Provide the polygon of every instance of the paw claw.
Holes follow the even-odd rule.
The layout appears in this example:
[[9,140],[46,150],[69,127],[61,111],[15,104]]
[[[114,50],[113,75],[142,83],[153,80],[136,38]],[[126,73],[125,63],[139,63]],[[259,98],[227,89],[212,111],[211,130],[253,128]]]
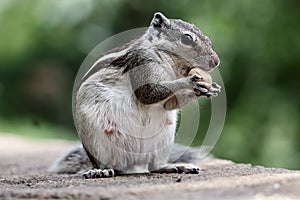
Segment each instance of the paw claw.
[[86,179],[100,178],[104,178],[116,176],[115,175],[114,169],[92,169],[82,174],[82,177]]
[[187,165],[179,166],[176,168],[180,169],[181,172],[188,174],[199,174],[201,169],[197,166],[196,165],[188,164]]
[[191,76],[191,80],[196,82],[198,80],[202,77],[201,76],[197,74],[195,74]]
[[210,89],[209,87],[209,91],[204,95],[207,96],[208,98],[212,97],[216,97],[221,91],[221,88],[218,84],[214,83],[212,83]]
[[214,82],[210,85],[214,88],[221,89],[221,85],[220,87],[217,83]]
[[206,88],[206,89],[210,87],[210,84],[206,82],[196,82],[196,84],[195,82],[196,86],[204,88]]
[[191,84],[196,96],[204,96],[208,97],[208,98],[217,96],[221,91],[221,88],[217,83],[213,82],[212,84],[202,81],[198,82],[200,76],[196,74],[194,74],[194,75],[190,77]]
[[165,166],[158,170],[151,172],[160,173],[178,173],[195,174],[199,174],[201,169],[197,166],[192,164],[174,165],[173,164]]

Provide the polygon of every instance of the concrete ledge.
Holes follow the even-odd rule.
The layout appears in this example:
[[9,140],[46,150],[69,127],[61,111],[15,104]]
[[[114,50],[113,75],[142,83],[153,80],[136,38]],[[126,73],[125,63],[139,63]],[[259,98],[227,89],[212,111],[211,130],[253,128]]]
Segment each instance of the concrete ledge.
[[207,158],[198,163],[203,169],[201,173],[197,175],[189,174],[149,174],[122,176],[112,178],[102,179],[86,180],[76,175],[62,175],[47,173],[46,169],[57,157],[75,146],[76,143],[66,141],[50,140],[34,141],[11,135],[0,134],[0,199],[100,199],[243,199],[266,200],[285,199],[299,199],[300,195],[300,171],[294,171],[285,169],[271,168],[265,168],[261,166],[252,166],[249,164],[236,164],[230,161],[211,158]]

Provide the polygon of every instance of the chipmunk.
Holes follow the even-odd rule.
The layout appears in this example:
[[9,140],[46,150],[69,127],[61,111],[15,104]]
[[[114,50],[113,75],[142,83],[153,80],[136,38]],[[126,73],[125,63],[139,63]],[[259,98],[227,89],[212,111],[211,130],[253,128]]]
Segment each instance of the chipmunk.
[[73,150],[59,160],[52,166],[50,171],[62,173],[76,173],[86,169],[82,177],[89,178],[110,177],[121,174],[152,172],[171,173],[199,173],[200,167],[190,164],[168,164],[175,159],[182,161],[196,159],[197,150],[192,148],[186,152],[180,157],[179,153],[183,146],[175,145],[174,141],[178,109],[202,96],[210,97],[217,96],[221,88],[215,83],[211,84],[200,80],[198,74],[188,75],[192,68],[198,68],[205,71],[210,71],[219,65],[220,61],[212,46],[210,39],[201,32],[196,26],[178,19],[169,19],[159,12],[156,12],[146,32],[139,38],[121,47],[112,50],[98,59],[87,73],[83,76],[75,98],[75,119],[79,136],[83,147]]

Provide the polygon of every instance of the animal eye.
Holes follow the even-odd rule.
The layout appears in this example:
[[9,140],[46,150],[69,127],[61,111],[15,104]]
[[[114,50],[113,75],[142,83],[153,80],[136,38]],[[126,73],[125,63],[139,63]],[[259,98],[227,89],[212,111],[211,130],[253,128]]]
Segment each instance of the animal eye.
[[194,42],[192,36],[188,34],[185,34],[181,36],[181,40],[183,44],[188,45],[192,45]]

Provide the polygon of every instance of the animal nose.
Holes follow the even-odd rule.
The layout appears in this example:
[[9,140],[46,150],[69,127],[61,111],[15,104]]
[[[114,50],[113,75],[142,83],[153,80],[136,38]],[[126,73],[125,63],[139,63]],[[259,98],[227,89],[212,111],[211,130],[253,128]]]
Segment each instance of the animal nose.
[[213,55],[212,54],[211,59],[209,62],[209,67],[212,68],[213,68],[219,65],[220,63],[220,61],[217,55]]

